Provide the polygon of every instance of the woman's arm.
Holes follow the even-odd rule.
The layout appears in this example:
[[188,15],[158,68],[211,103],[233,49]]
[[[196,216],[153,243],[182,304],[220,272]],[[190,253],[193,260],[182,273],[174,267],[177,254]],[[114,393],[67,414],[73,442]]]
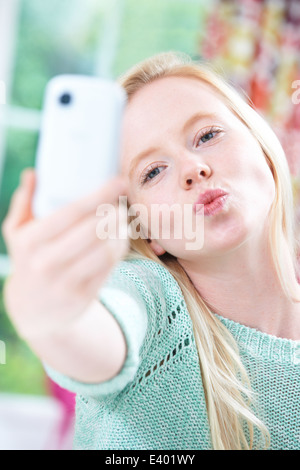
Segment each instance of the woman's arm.
[[4,294],[6,308],[19,334],[42,360],[60,372],[86,383],[104,381],[116,375],[121,368],[126,356],[126,343],[120,327],[108,310],[96,299],[100,288],[117,262],[123,257],[128,248],[128,240],[114,239],[99,240],[96,235],[96,210],[99,204],[106,203],[115,204],[120,194],[125,192],[126,188],[119,178],[109,182],[98,191],[87,197],[62,209],[42,220],[35,220],[31,211],[35,182],[35,175],[33,171],[27,171],[23,176],[21,185],[14,194],[8,214],[3,224],[3,232],[12,264],[12,273],[5,285]]
[[122,331],[118,323],[111,314],[98,300],[94,300],[82,315],[69,325],[54,333],[43,336],[27,339],[32,349],[36,354],[45,364],[58,372],[67,376],[77,381],[85,383],[100,383],[109,380],[118,374],[121,370],[126,358],[127,349],[125,339]]

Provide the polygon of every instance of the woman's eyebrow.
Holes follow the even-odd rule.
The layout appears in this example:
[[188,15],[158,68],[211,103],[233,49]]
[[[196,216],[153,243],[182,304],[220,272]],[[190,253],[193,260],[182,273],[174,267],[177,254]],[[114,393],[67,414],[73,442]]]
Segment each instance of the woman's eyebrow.
[[188,119],[184,125],[182,129],[182,132],[185,133],[192,125],[198,121],[207,120],[212,120],[216,119],[220,120],[220,116],[217,115],[219,114],[213,113],[209,113],[197,112]]
[[[195,122],[209,119],[210,120],[216,119],[220,119],[218,115],[215,113],[205,113],[197,112],[188,119],[185,123],[182,129],[182,133],[185,133]],[[139,162],[153,153],[159,151],[159,147],[151,147],[137,154],[132,160],[130,165],[129,174],[129,178],[132,174],[132,173]]]
[[134,157],[131,162],[129,172],[129,178],[139,162],[145,158],[146,158],[151,154],[159,150],[159,148],[157,147],[150,147],[150,148],[146,150],[141,152]]

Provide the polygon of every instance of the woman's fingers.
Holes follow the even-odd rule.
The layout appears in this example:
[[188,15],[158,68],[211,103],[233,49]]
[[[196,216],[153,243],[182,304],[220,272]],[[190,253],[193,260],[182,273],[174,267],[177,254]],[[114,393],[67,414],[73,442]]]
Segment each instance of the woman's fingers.
[[80,220],[96,213],[98,206],[102,204],[114,204],[118,201],[119,195],[126,195],[127,187],[125,182],[122,177],[117,177],[110,180],[98,190],[87,196],[58,210],[53,214],[46,218],[37,225],[35,232],[36,241],[44,242],[59,236],[65,231],[69,229]]
[[14,193],[12,197],[9,209],[6,217],[3,223],[2,228],[4,238],[9,240],[10,236],[14,233],[14,231],[30,221],[33,217],[32,212],[32,202],[35,186],[36,179],[34,170],[28,169],[22,173],[20,185]]
[[[97,210],[102,204],[113,206],[121,195],[125,195],[127,190],[127,185],[123,178],[119,176],[110,180],[98,190],[58,210],[51,215],[43,219],[33,219],[32,207],[35,185],[35,175],[34,170],[26,170],[22,175],[21,181],[20,185],[13,195],[8,213],[3,223],[2,228],[3,234],[9,251],[14,251],[12,246],[15,240],[18,246],[22,245],[28,249],[35,249],[39,247],[51,247],[49,242],[58,240],[62,247],[57,249],[68,258],[72,257],[72,250],[74,250],[74,255],[84,249],[96,235],[97,218],[96,217]],[[91,219],[91,229],[88,228],[89,222],[85,226],[79,227],[80,223],[87,219]],[[78,235],[72,232],[73,228],[78,231]],[[67,239],[62,238],[66,233]],[[85,242],[85,235],[89,236]],[[50,248],[49,253],[53,250]]]
[[103,246],[106,239],[118,240],[119,238],[126,239],[128,235],[127,224],[127,217],[119,218],[119,209],[113,205],[110,214],[100,219],[93,215],[87,217],[76,224],[70,230],[66,231],[61,235],[41,245],[37,255],[37,262],[43,262],[48,266],[50,270],[54,272],[60,269],[64,269],[70,264],[76,261],[77,258],[82,257],[85,253],[91,249],[95,250],[99,247]]
[[75,259],[63,270],[63,283],[68,290],[85,289],[88,284],[95,286],[95,282],[98,286],[98,290],[110,271],[121,258],[126,254],[129,245],[127,240],[116,240],[108,239],[106,240],[98,240],[95,245],[92,245],[82,256]]

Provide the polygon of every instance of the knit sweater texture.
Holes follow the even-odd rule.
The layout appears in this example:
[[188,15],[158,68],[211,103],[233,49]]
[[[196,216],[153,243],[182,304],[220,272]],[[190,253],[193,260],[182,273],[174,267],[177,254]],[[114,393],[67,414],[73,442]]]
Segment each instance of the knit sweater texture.
[[[63,375],[45,365],[48,375],[62,387],[76,393],[76,418],[74,444],[74,450],[211,450],[212,445],[200,365],[193,332],[193,327],[181,289],[169,271],[154,261],[142,259],[119,262],[99,292],[99,299],[117,320],[122,328],[127,344],[127,357],[122,369],[118,375],[104,383],[94,384],[81,383]],[[300,342],[272,336],[217,315],[236,340],[242,361],[247,370],[255,397],[255,412],[268,428],[271,440],[270,450],[300,450]],[[260,435],[255,433],[254,448],[261,448]]]

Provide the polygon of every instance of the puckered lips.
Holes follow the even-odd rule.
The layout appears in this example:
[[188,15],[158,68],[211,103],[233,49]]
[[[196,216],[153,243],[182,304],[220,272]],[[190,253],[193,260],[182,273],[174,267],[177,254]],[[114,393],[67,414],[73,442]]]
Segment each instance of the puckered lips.
[[213,215],[219,212],[223,209],[225,202],[228,196],[228,193],[221,189],[213,189],[211,190],[207,190],[199,195],[198,199],[194,204],[194,212],[197,214],[202,213],[202,206],[197,205],[204,205],[204,215],[206,216]]

